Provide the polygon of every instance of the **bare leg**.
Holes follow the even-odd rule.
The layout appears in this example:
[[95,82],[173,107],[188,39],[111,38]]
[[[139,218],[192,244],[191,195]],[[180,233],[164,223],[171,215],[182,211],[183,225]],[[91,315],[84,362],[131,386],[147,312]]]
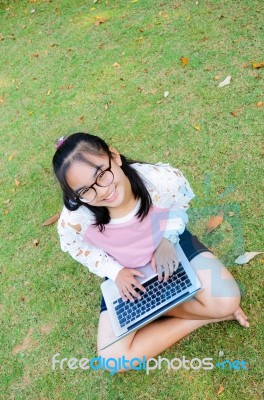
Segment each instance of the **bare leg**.
[[233,277],[220,261],[210,252],[205,252],[196,256],[191,262],[202,284],[202,289],[196,296],[196,298],[185,302],[166,313],[167,318],[154,321],[113,344],[104,350],[99,349],[109,342],[115,337],[113,332],[108,313],[108,310],[101,313],[99,322],[97,346],[98,346],[98,354],[105,358],[118,358],[124,356],[128,359],[135,358],[142,358],[144,355],[148,359],[157,355],[193,331],[204,325],[215,322],[220,322],[226,320],[236,320],[243,326],[248,327],[247,318],[239,306],[240,300],[240,294],[239,289]]
[[177,306],[164,315],[177,317],[185,319],[200,319],[223,318],[229,315],[234,314],[239,323],[243,326],[248,327],[247,317],[239,306],[240,300],[240,292],[237,284],[232,275],[221,262],[221,261],[210,252],[204,252],[199,254],[190,262],[201,282],[202,286],[202,290],[196,294],[195,298],[193,298]]
[[[235,319],[234,314],[227,317],[219,319],[201,320],[191,320],[169,317],[154,321],[129,335],[105,349],[97,352],[97,353],[106,359],[112,357],[116,359],[123,356],[127,359],[138,358],[142,359],[145,355],[147,359],[154,357],[168,348],[193,331],[204,325],[215,322],[220,322],[226,320],[230,320]],[[97,344],[99,349],[106,343],[111,340],[114,336],[108,313],[108,311],[101,312],[99,323]],[[118,372],[124,372],[127,370],[121,370]]]

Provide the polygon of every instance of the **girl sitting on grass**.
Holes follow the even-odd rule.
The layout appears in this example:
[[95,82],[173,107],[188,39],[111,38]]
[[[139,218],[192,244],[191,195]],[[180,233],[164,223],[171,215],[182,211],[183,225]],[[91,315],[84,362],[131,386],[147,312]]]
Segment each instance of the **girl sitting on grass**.
[[[154,357],[196,329],[206,324],[228,320],[237,320],[242,327],[250,327],[247,318],[240,306],[240,292],[236,282],[231,274],[216,256],[193,235],[185,227],[188,222],[187,210],[191,199],[195,196],[187,180],[179,169],[160,163],[154,165],[128,159],[113,147],[109,147],[101,138],[87,133],[76,133],[64,138],[59,139],[53,161],[54,172],[62,190],[64,204],[58,224],[61,249],[97,275],[114,281],[123,299],[133,301],[141,296],[135,289],[145,290],[135,277],[143,275],[136,269],[151,262],[153,269],[158,273],[159,279],[166,281],[179,264],[174,244],[179,243],[202,284],[202,289],[190,300],[176,306],[165,314],[166,318],[160,318],[131,333],[103,350],[99,350],[115,337],[103,297],[102,296],[97,340],[98,354],[105,358],[118,358],[124,356],[128,359],[147,357]],[[170,212],[165,229],[152,229],[153,225],[161,227],[160,220],[166,211]]]

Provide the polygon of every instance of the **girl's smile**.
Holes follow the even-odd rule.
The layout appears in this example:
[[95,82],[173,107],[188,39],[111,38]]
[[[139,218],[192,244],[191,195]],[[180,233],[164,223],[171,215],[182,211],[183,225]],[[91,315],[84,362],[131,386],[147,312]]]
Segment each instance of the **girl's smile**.
[[120,155],[114,148],[111,148],[112,155],[111,162],[111,171],[114,177],[113,180],[109,186],[99,186],[94,183],[99,175],[108,168],[108,155],[88,155],[90,162],[94,164],[94,166],[78,161],[73,162],[70,167],[67,174],[67,182],[74,192],[78,192],[79,189],[84,187],[88,188],[92,185],[96,192],[96,197],[89,203],[91,206],[102,207],[107,207],[112,218],[118,218],[123,216],[130,212],[135,206],[136,200],[133,194],[129,180],[121,168],[122,162]]

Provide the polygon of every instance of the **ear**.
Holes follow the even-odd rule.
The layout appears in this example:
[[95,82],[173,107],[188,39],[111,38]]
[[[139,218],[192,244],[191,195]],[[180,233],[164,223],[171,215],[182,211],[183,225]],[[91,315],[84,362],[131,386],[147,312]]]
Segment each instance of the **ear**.
[[111,151],[112,155],[113,158],[116,163],[120,166],[122,165],[122,161],[120,155],[120,154],[114,147],[110,146],[109,149]]

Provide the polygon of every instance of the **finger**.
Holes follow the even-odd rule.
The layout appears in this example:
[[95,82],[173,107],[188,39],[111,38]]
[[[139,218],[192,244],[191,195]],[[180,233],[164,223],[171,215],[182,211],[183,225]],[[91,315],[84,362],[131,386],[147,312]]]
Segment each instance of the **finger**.
[[174,261],[173,261],[169,263],[169,276],[171,277],[173,275],[175,263]]
[[130,300],[130,301],[134,302],[134,298],[133,297],[130,293],[129,289],[128,288],[124,288],[126,289],[123,289],[123,294],[125,295],[126,299],[126,300]]
[[[134,284],[133,282],[134,287],[137,288],[141,291],[145,293],[147,291],[145,287],[142,285],[141,285],[136,279]],[[141,298],[140,296],[139,298]]]
[[[135,285],[131,286],[131,288],[128,288],[128,289],[130,293],[133,297],[134,298],[140,299],[142,298],[141,294],[138,291],[137,292],[133,286]],[[142,287],[144,292],[146,292],[146,289],[143,287]]]
[[119,290],[120,295],[123,301],[127,301],[126,295],[124,294],[122,290]]
[[164,267],[164,282],[167,282],[168,278],[169,280],[169,276],[170,270],[168,264],[165,266]]
[[173,261],[173,270],[176,271],[179,266],[180,260],[176,259]]
[[158,280],[161,281],[162,281],[163,277],[162,276],[163,269],[163,265],[159,265],[157,266]]
[[141,277],[145,277],[145,275],[141,272],[136,269],[130,269],[131,273],[134,275],[140,276]]
[[154,272],[156,272],[156,264],[154,254],[153,255],[151,261],[151,267]]

